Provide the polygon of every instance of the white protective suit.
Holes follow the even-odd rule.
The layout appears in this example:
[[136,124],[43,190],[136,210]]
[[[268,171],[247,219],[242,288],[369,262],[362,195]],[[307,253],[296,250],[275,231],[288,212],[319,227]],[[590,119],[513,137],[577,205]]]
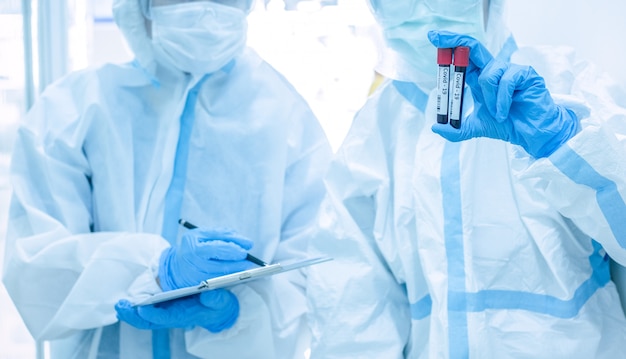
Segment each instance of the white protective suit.
[[[607,253],[620,264],[626,264],[626,107],[617,105],[613,96],[616,86],[608,77],[600,74],[589,64],[576,60],[572,50],[563,48],[520,48],[497,34],[508,34],[503,27],[491,34],[488,27],[487,45],[505,59],[512,52],[511,62],[531,65],[543,76],[556,102],[573,109],[582,122],[582,130],[548,158],[533,160],[521,147],[483,137],[454,144],[433,133],[431,127],[436,121],[436,94],[406,81],[386,80],[357,114],[351,129],[332,162],[326,178],[327,194],[319,215],[319,230],[310,243],[312,254],[332,254],[334,261],[309,268],[308,297],[313,338],[311,359],[358,358],[478,358],[483,359],[626,358],[626,324],[614,283],[610,280]],[[489,27],[502,20],[502,1],[492,1]],[[465,115],[474,109],[470,89],[466,87]]]
[[[188,93],[200,80],[156,64],[137,0],[115,0],[114,15],[137,58],[132,64],[106,65],[73,73],[48,87],[26,117],[18,133],[12,161],[12,197],[3,281],[30,332],[37,340],[50,340],[53,358],[151,358],[151,331],[138,329],[117,321],[114,305],[120,299],[160,292],[155,279],[159,255],[169,244],[161,235],[164,218],[165,196],[172,179],[183,113]],[[188,143],[188,163],[180,216],[204,228],[230,228],[255,241],[251,253],[269,263],[306,256],[307,228],[312,224],[323,194],[322,176],[332,152],[319,123],[304,100],[283,77],[248,48],[229,65],[208,77],[198,90],[196,103],[190,110],[196,116]],[[308,346],[303,272],[295,271],[231,288],[240,302],[240,315],[233,328],[214,334],[200,328],[169,331],[172,358],[301,358]]]

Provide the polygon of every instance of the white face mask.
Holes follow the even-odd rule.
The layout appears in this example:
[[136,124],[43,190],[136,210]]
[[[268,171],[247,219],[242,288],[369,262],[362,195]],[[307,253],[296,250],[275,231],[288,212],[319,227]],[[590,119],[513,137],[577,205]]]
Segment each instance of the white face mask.
[[483,41],[485,36],[482,0],[407,0],[403,1],[393,0],[370,0],[373,13],[378,22],[381,26],[386,43],[401,57],[394,65],[395,76],[402,80],[415,82],[428,89],[435,87],[437,74],[436,57],[436,49],[428,40],[427,35],[430,30],[445,30],[467,34]]
[[247,24],[245,12],[236,8],[212,2],[202,1],[155,7],[151,8],[152,28],[152,41],[156,59],[161,63],[167,66],[176,68],[184,72],[199,75],[215,72],[224,66],[242,51],[246,44]]

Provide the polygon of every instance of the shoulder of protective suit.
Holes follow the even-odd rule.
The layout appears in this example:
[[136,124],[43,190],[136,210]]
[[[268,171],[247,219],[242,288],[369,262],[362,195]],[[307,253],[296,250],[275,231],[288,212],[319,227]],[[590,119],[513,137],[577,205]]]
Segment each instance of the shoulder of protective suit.
[[90,67],[72,72],[64,76],[47,86],[34,104],[25,118],[24,124],[33,129],[43,129],[49,131],[51,135],[59,132],[71,124],[80,120],[86,110],[94,105],[100,106],[103,100],[108,98],[122,87],[142,83],[150,83],[148,78],[138,69],[129,64],[120,65],[112,64],[107,64],[95,67]]
[[46,88],[42,95],[52,92],[61,91],[65,89],[85,95],[85,91],[105,85],[109,87],[113,87],[136,86],[150,84],[150,78],[144,71],[130,63],[120,64],[114,64],[109,63],[100,65],[89,67],[71,72],[55,81]]
[[578,73],[586,64],[578,58],[574,48],[567,46],[525,46],[519,48],[512,56],[511,62],[518,64],[532,66],[539,75],[543,77],[550,91],[554,93],[570,94]]
[[580,56],[573,47],[565,46],[527,46],[519,49],[512,58],[512,62],[532,66],[540,76],[544,77],[546,85],[553,96],[564,95],[570,95],[580,97],[585,101],[600,102],[595,105],[607,105],[607,101],[626,108],[626,96],[623,86],[615,80],[607,70]]

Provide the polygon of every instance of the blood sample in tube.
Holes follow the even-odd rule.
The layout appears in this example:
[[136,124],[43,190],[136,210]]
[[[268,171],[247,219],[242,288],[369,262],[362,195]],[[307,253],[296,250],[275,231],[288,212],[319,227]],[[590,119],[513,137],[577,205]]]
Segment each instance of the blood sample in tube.
[[461,125],[462,109],[466,69],[469,63],[469,47],[463,46],[458,46],[454,50],[453,66],[454,70],[452,74],[452,84],[450,99],[449,118],[451,126],[458,129]]
[[444,124],[448,123],[449,88],[450,76],[450,66],[452,63],[452,48],[438,48],[437,57],[438,71],[437,94],[437,123]]

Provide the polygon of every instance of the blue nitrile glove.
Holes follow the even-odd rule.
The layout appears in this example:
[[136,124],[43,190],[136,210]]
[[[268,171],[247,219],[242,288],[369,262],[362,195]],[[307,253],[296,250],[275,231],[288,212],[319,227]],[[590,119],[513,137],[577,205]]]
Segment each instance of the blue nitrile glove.
[[231,327],[235,323],[239,313],[239,303],[236,296],[232,292],[222,289],[217,289],[200,293],[200,294],[146,306],[132,306],[128,300],[120,300],[115,306],[117,318],[139,329],[147,329],[151,330],[171,328],[192,328],[197,325],[215,333]]
[[545,85],[544,79],[536,73],[532,67],[506,63],[494,58],[488,50],[478,41],[470,36],[444,31],[430,31],[428,37],[432,44],[439,48],[453,48],[457,46],[468,46],[470,50],[470,62],[466,72],[466,82],[469,86],[475,103],[474,111],[462,121],[460,129],[456,129],[449,125],[436,123],[432,126],[432,130],[448,140],[455,142],[477,137],[486,137],[503,140],[521,146],[533,157],[540,158],[549,156],[580,130],[579,120],[573,111],[555,104]]
[[159,280],[161,288],[165,291],[196,285],[207,279],[248,269],[255,265],[245,259],[248,251],[253,245],[252,241],[230,230],[210,230],[197,228],[188,231],[183,235],[180,245],[165,249],[161,255],[159,267]]

